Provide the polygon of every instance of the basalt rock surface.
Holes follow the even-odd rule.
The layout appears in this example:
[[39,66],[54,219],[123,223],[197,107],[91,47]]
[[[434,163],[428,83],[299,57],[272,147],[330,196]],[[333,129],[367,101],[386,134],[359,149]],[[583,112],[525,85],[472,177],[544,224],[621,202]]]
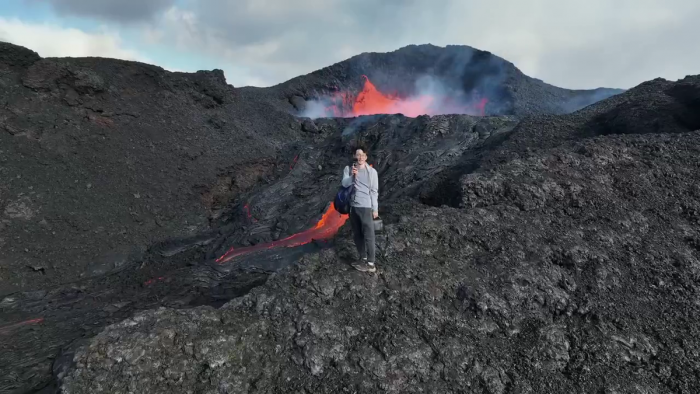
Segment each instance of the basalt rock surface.
[[[304,157],[299,171],[317,174],[305,201],[328,198],[339,181],[338,160],[326,174],[321,172],[351,139],[368,142],[380,175],[380,207],[386,230],[380,237],[379,270],[375,275],[356,272],[347,264],[356,258],[347,227],[342,227],[333,245],[271,275],[266,283],[216,309],[206,306],[184,310],[164,308],[142,312],[109,327],[83,345],[69,349],[54,367],[64,393],[150,392],[349,393],[617,393],[697,393],[700,389],[700,286],[700,124],[700,77],[689,77],[676,83],[657,79],[571,115],[534,117],[518,122],[503,118],[475,119],[465,116],[407,119],[397,115],[372,118],[356,128],[344,120],[326,120],[315,123],[328,146]],[[290,214],[302,205],[284,205],[274,216]],[[245,265],[253,256],[243,256],[233,263]],[[272,217],[258,216],[257,221],[269,223]]]

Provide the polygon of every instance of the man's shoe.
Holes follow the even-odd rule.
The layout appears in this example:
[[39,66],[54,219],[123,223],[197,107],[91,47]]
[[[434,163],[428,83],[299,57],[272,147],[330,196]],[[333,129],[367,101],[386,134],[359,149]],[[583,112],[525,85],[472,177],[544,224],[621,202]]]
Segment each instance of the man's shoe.
[[372,273],[376,272],[376,267],[374,263],[370,263],[365,260],[361,262],[353,264],[353,267],[359,271]]

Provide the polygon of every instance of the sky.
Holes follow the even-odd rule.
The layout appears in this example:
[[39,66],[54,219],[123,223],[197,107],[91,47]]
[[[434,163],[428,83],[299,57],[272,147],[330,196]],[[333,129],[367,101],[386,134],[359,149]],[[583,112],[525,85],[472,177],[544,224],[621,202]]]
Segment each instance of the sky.
[[564,88],[585,89],[601,87],[628,88],[657,77],[676,80],[692,74],[700,74],[700,42],[695,24],[700,18],[700,0],[297,0],[1,0],[0,5],[0,40],[28,47],[43,56],[100,56],[147,62],[173,71],[224,70],[228,83],[237,86],[270,86],[316,70],[364,52],[389,52],[410,44],[462,44],[491,52],[512,62],[526,74]]

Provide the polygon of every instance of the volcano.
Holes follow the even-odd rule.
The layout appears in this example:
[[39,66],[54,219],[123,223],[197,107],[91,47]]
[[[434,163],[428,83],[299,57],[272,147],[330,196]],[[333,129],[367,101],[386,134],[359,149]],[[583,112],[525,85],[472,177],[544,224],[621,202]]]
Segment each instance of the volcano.
[[[567,91],[528,77],[490,53],[463,47],[410,46],[388,54],[365,54],[270,88],[235,88],[225,83],[222,72],[170,73],[151,65],[107,59],[43,59],[26,48],[0,43],[0,81],[4,103],[0,111],[0,393],[215,392],[476,392],[493,394],[581,392],[698,393],[700,292],[700,166],[700,75],[673,82],[656,78],[629,90]],[[379,173],[379,208],[385,227],[378,239],[378,273],[369,275],[350,268],[357,257],[345,219],[329,205],[339,187],[342,171],[358,142],[368,147],[369,161]],[[336,107],[318,117],[303,116],[310,106],[336,96]],[[436,86],[432,102],[423,102],[428,86]]]
[[522,116],[542,114],[564,114],[572,112],[624,91],[620,89],[601,88],[590,90],[570,90],[556,87],[523,74],[514,64],[489,52],[462,45],[437,46],[431,45],[411,45],[388,53],[364,53],[325,68],[266,89],[242,88],[241,93],[253,99],[260,96],[277,105],[280,110],[311,118],[326,117],[344,117],[382,113],[401,113],[407,116],[451,114],[487,115],[511,115]]

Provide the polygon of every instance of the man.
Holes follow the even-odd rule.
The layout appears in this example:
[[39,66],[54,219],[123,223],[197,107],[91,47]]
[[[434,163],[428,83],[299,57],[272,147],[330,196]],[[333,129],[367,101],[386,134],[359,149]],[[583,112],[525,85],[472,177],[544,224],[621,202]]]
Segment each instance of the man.
[[375,235],[373,219],[378,218],[378,178],[377,171],[366,163],[367,155],[365,149],[357,148],[354,156],[355,162],[352,167],[346,166],[343,173],[342,186],[347,187],[354,184],[354,189],[349,216],[355,243],[361,260],[352,266],[363,272],[375,272]]

